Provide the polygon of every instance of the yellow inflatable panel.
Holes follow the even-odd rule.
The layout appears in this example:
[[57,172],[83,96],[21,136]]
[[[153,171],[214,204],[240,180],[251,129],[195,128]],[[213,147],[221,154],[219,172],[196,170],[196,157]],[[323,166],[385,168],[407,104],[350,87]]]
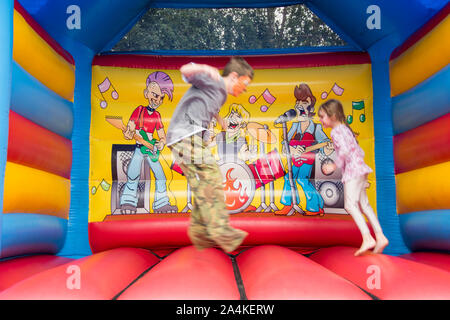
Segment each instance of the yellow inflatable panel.
[[412,88],[425,80],[446,66],[450,61],[450,42],[447,40],[450,39],[450,17],[448,17],[441,22],[430,32],[411,47],[390,63],[391,89],[391,95],[396,96]]
[[10,162],[7,162],[5,171],[3,209],[5,213],[30,213],[51,215],[67,219],[68,217],[70,205],[70,180],[61,177],[47,172],[35,169]]
[[14,15],[13,59],[19,64],[28,72],[46,86],[57,94],[66,99],[72,102],[75,82],[74,66],[72,65],[60,55],[44,40],[39,36],[36,32],[25,20],[20,13],[15,10]]
[[[287,157],[281,152],[283,131],[281,125],[274,125],[274,121],[282,114],[295,106],[296,100],[294,90],[301,82],[308,86],[317,100],[314,107],[314,113],[324,101],[331,98],[339,99],[343,104],[345,113],[353,119],[351,126],[355,131],[360,133],[359,142],[366,154],[365,161],[375,171],[374,153],[371,68],[370,64],[357,64],[353,65],[287,68],[279,69],[256,69],[254,80],[243,95],[237,98],[229,96],[220,113],[224,119],[228,119],[234,111],[243,115],[241,120],[248,124],[240,133],[250,146],[256,147],[256,156],[239,162],[237,166],[252,180],[252,173],[246,170],[267,154],[278,155],[284,168],[287,168]],[[107,217],[120,218],[119,194],[127,180],[126,173],[126,166],[135,149],[135,141],[126,140],[122,131],[106,120],[112,118],[126,125],[132,114],[140,104],[146,106],[149,102],[144,95],[147,77],[157,71],[162,72],[173,81],[174,86],[172,100],[167,94],[157,110],[161,117],[164,132],[166,133],[173,113],[179,101],[190,85],[182,81],[180,71],[172,69],[131,68],[93,65],[92,73],[90,152],[90,195],[89,222],[104,221]],[[186,178],[172,168],[173,160],[169,147],[164,147],[154,165],[158,165],[164,173],[164,195],[168,197],[171,204],[178,207],[179,212],[188,205]],[[153,214],[156,183],[153,170],[147,167],[143,163],[142,170],[146,176],[141,176],[143,208],[139,205],[137,214]],[[270,142],[257,141],[252,135],[252,128],[266,125],[276,138]],[[283,205],[280,199],[283,191],[284,179],[282,175],[274,180],[273,196],[275,205],[281,209]],[[262,189],[257,185],[250,195],[250,204],[244,210],[255,211],[262,202]],[[368,175],[371,183],[368,193],[371,204],[376,211],[376,188],[375,173]],[[305,210],[306,196],[298,184],[300,206]],[[267,183],[265,191],[265,201],[269,202],[270,194],[270,187]],[[212,145],[211,152],[218,158],[218,145]],[[221,132],[217,124],[213,129],[215,136]],[[320,123],[317,114],[313,118],[313,122]],[[331,129],[325,129],[324,132],[329,138]],[[159,133],[154,130],[153,138],[158,139]],[[318,156],[316,168],[320,169],[320,160]],[[288,131],[293,125],[290,121],[287,126]],[[271,168],[276,172],[278,167]]]
[[450,209],[450,190],[448,183],[450,176],[450,162],[446,162],[440,164],[402,173],[396,176],[397,186],[397,205],[399,214],[419,211],[441,209]]

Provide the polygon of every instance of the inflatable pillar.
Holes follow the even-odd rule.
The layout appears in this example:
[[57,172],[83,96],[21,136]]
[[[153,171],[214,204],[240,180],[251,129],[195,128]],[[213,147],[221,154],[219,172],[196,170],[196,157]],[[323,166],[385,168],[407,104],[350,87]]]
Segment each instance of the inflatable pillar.
[[74,94],[74,124],[72,137],[73,155],[73,164],[71,174],[72,187],[71,192],[71,204],[69,214],[69,225],[65,244],[59,255],[63,256],[78,257],[83,257],[92,254],[89,244],[88,234],[89,186],[89,167],[90,163],[89,154],[89,143],[91,111],[90,93],[91,87],[92,62],[94,54],[90,49],[80,44],[74,47],[75,71],[76,80]]
[[13,0],[5,0],[0,2],[0,42],[3,48],[0,52],[0,134],[0,257],[1,255],[1,241],[3,210],[3,192],[5,169],[7,158],[8,135],[9,125],[9,114],[11,90],[12,58],[13,32],[13,15],[14,9]]
[[375,149],[375,156],[377,187],[377,210],[380,223],[385,234],[390,242],[389,246],[385,249],[385,254],[398,255],[410,252],[404,243],[400,231],[399,220],[396,211],[396,186],[394,169],[393,146],[392,106],[391,97],[389,59],[392,51],[394,47],[388,38],[375,44],[369,49],[372,65],[373,101],[373,113],[374,121],[377,125],[374,126]]

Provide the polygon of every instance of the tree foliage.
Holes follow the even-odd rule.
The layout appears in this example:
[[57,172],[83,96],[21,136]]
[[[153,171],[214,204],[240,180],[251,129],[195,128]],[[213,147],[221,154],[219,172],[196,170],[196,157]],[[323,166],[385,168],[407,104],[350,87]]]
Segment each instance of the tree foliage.
[[337,35],[304,5],[296,5],[287,7],[267,8],[196,9],[151,9],[141,17],[137,23],[112,50],[117,51],[163,50],[236,50],[289,48],[307,46],[338,46],[346,44]]

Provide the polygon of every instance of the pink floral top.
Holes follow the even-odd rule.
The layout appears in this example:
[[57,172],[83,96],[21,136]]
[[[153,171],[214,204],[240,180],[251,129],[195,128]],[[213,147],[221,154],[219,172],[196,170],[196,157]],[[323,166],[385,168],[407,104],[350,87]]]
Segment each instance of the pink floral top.
[[335,161],[337,166],[342,169],[342,182],[344,182],[372,172],[371,168],[364,163],[364,152],[358,144],[350,129],[345,124],[340,124],[331,130],[331,135],[335,149],[336,155]]

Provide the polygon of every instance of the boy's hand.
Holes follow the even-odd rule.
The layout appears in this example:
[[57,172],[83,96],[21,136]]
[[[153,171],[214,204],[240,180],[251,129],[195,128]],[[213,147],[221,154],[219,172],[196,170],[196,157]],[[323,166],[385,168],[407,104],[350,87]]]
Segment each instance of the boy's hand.
[[219,81],[221,77],[220,73],[219,73],[218,69],[210,66],[205,65],[205,73],[206,73],[215,81]]

